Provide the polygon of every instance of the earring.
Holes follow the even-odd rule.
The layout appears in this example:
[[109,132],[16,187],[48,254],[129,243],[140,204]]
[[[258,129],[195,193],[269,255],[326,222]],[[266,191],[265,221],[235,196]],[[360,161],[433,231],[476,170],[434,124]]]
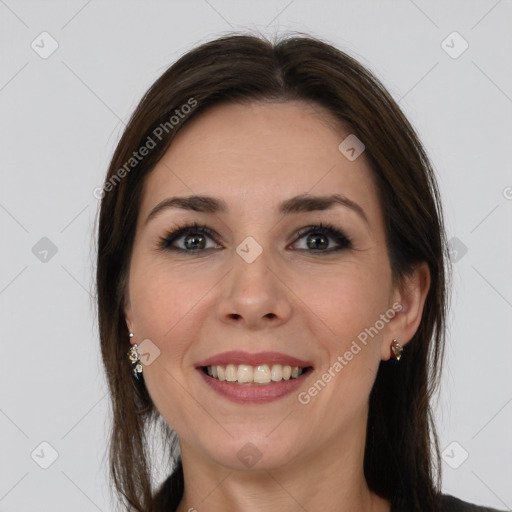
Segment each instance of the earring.
[[396,339],[393,339],[391,344],[392,356],[392,357],[398,361],[400,360],[403,351],[403,347],[400,345]]
[[[129,359],[132,364],[132,371],[134,376],[139,380],[143,370],[141,362],[137,344],[133,344],[127,354]],[[131,331],[128,336],[131,338],[135,335]]]

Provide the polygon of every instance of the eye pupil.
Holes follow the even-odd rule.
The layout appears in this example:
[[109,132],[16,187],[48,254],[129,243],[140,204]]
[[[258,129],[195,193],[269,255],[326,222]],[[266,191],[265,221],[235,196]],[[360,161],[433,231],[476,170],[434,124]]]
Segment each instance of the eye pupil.
[[195,250],[196,249],[203,249],[205,246],[205,240],[204,236],[196,234],[191,234],[193,235],[187,235],[185,238],[185,246],[189,249]]
[[323,249],[327,248],[329,244],[328,239],[329,238],[322,234],[312,234],[307,237],[307,242],[308,248],[315,249]]

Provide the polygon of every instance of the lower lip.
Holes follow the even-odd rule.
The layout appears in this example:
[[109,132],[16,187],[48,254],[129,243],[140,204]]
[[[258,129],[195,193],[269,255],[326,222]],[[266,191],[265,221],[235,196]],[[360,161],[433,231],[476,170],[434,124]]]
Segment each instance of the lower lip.
[[304,382],[312,371],[311,367],[298,378],[287,380],[282,380],[278,382],[274,382],[264,385],[260,385],[238,384],[226,381],[221,381],[206,375],[200,367],[198,370],[205,382],[215,391],[226,398],[234,402],[241,403],[267,403],[276,400],[296,391]]

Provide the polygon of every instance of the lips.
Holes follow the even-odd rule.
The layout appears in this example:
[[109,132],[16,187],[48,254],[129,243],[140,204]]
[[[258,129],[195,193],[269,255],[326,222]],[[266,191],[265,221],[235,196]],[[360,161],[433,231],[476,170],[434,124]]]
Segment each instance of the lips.
[[250,353],[242,351],[229,351],[221,353],[197,363],[196,368],[218,365],[223,365],[233,364],[237,365],[244,364],[252,366],[256,366],[265,364],[270,365],[275,364],[288,365],[292,367],[306,368],[314,366],[311,361],[303,360],[297,358],[283,353],[275,352],[268,352]]
[[[203,382],[218,395],[231,401],[241,404],[254,403],[268,403],[282,398],[298,390],[313,373],[313,366],[311,361],[303,360],[286,354],[275,352],[268,352],[250,353],[242,351],[229,351],[211,357],[196,364],[196,368]],[[265,379],[267,383],[241,383],[226,380],[222,381],[209,374],[208,369],[211,371],[215,368],[220,371],[219,368],[228,366],[232,367],[235,365],[258,367],[259,372],[263,367],[267,368],[272,367],[274,371],[276,366],[283,369],[283,380],[276,381]],[[293,378],[284,376],[284,367],[295,369]],[[275,380],[280,375],[274,375]]]

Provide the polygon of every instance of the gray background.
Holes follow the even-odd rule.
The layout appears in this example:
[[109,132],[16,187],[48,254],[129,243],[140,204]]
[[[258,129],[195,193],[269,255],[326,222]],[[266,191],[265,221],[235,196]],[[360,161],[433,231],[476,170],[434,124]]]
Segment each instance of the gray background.
[[[512,54],[512,1],[314,1],[236,2],[232,0],[154,1],[40,1],[0,0],[0,218],[2,235],[0,301],[2,347],[0,421],[0,511],[112,511],[106,477],[106,434],[108,426],[108,398],[99,356],[93,293],[95,247],[92,243],[98,204],[92,190],[101,185],[107,165],[125,122],[148,86],[179,56],[197,44],[233,30],[256,29],[268,34],[300,30],[330,41],[367,65],[385,84],[418,131],[438,173],[455,263],[453,305],[450,317],[446,365],[436,413],[443,455],[443,491],[473,502],[512,509],[512,385],[511,381],[512,275],[512,174],[511,170]],[[53,44],[59,47],[48,56]]]

